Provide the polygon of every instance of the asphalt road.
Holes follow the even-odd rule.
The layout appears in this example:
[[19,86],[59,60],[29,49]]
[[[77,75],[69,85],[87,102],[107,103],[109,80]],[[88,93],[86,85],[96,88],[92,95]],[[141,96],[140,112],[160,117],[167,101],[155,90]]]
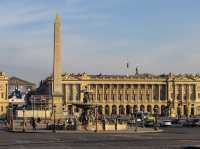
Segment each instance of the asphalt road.
[[165,132],[159,133],[132,134],[112,134],[78,133],[72,133],[74,134],[66,133],[55,133],[57,134],[49,133],[15,133],[0,131],[0,149],[59,149],[98,149],[102,148],[107,149],[162,149],[181,148],[190,145],[200,145],[200,128],[169,128],[164,131]]

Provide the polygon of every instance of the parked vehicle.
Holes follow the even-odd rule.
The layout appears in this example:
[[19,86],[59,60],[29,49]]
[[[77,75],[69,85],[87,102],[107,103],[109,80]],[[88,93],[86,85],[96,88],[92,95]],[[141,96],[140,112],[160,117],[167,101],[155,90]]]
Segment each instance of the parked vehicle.
[[183,127],[193,127],[193,122],[194,124],[193,120],[189,119],[191,120],[185,120],[183,124]]
[[172,121],[170,120],[164,120],[160,122],[160,126],[163,127],[167,127],[172,126]]
[[200,127],[200,119],[194,119],[193,122],[193,127]]
[[183,127],[183,125],[185,122],[185,120],[173,119],[172,122],[172,126],[175,127]]
[[145,119],[145,127],[153,127],[155,122],[155,117],[154,119],[153,115],[148,114]]

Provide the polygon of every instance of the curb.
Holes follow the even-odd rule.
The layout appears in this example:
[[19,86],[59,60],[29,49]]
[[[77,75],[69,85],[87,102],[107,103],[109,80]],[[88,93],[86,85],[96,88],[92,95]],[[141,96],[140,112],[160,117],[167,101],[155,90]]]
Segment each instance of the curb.
[[[99,134],[133,134],[148,133],[160,133],[164,131],[165,130],[158,130],[154,131],[156,130],[144,131],[138,131],[136,132],[132,130],[130,131],[96,131],[98,132],[92,131],[63,131],[57,130],[55,133],[64,133],[68,134],[73,133],[85,134],[83,133],[88,134],[86,133],[91,134],[96,134],[94,133]],[[24,132],[20,130],[18,131],[10,131],[12,130],[8,131],[8,132],[15,133],[53,133],[51,130],[43,131],[35,130],[37,131],[26,131]]]

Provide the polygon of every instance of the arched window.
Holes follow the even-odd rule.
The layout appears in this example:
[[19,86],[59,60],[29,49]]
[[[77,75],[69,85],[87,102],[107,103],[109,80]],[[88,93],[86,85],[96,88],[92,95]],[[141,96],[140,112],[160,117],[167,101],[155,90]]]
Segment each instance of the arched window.
[[124,115],[124,107],[125,106],[121,105],[119,107],[119,113],[120,115]]
[[112,114],[115,115],[117,114],[117,107],[118,106],[114,105],[112,107]]
[[109,115],[110,113],[110,109],[108,105],[106,105],[105,108],[105,115]]

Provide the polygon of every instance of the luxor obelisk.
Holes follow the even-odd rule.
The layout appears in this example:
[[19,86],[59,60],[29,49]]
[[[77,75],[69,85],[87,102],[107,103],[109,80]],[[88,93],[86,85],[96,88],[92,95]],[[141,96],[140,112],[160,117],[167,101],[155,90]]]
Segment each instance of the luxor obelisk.
[[53,62],[53,80],[52,93],[53,99],[52,103],[55,109],[56,120],[63,117],[63,106],[62,108],[63,102],[62,84],[61,67],[61,20],[59,15],[56,15],[55,21],[54,24],[54,55]]

